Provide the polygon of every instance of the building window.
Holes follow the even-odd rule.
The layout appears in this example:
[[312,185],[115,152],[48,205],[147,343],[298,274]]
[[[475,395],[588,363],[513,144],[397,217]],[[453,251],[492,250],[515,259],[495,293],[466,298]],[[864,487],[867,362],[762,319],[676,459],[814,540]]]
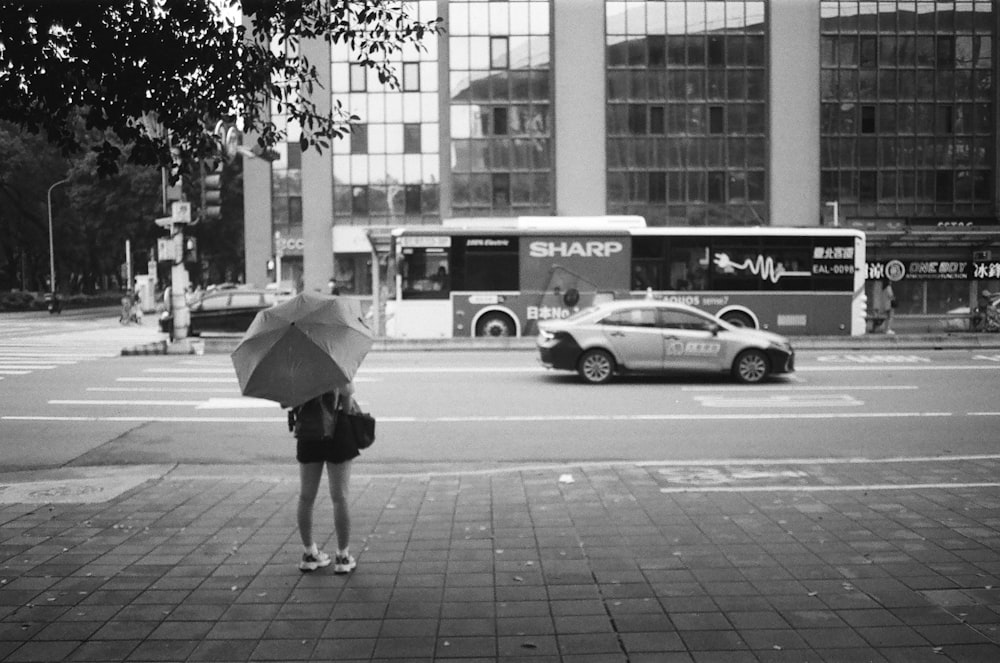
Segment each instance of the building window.
[[861,107],[861,133],[868,134],[876,133],[876,109],[874,105],[865,105]]
[[368,152],[368,126],[365,124],[357,123],[350,126],[350,145],[352,154],[364,154]]
[[654,171],[649,173],[648,189],[649,201],[661,203],[666,202],[666,185],[667,173],[664,171]]
[[708,37],[708,66],[713,67],[720,67],[726,65],[725,50],[725,37],[719,35]]
[[407,215],[419,215],[421,212],[421,185],[406,185],[404,190],[405,200],[405,211]]
[[490,37],[490,69],[509,69],[508,37]]
[[628,106],[628,127],[629,133],[636,135],[642,135],[647,133],[647,107],[644,105],[632,104]]
[[723,106],[709,106],[709,134],[725,134],[725,123],[724,118],[725,110]]
[[492,173],[492,200],[494,207],[504,208],[510,206],[511,199],[510,190],[510,173]]
[[405,91],[418,91],[421,89],[420,82],[420,64],[416,62],[404,62],[402,68],[402,89]]
[[665,132],[665,111],[664,106],[659,105],[649,107],[649,133],[655,135],[663,135]]
[[508,108],[504,107],[495,107],[492,112],[492,129],[491,133],[494,135],[507,135],[509,127],[508,122]]
[[935,175],[935,201],[941,203],[950,203],[954,201],[954,171],[949,170],[945,171],[937,171]]
[[352,63],[349,70],[350,76],[349,88],[351,92],[363,92],[367,90],[367,69],[364,65]]
[[363,217],[368,216],[369,206],[369,186],[356,186],[352,188],[352,214],[356,216]]
[[936,60],[935,64],[938,69],[949,69],[955,67],[955,36],[938,36],[936,43]]
[[878,66],[877,43],[877,37],[873,35],[862,35],[859,40],[859,52],[858,63],[861,68],[866,69],[876,68]]
[[709,203],[722,203],[726,201],[725,189],[726,173],[719,171],[708,172],[707,183],[708,186],[707,199]]
[[403,152],[406,154],[418,154],[422,152],[421,139],[422,128],[420,124],[416,123],[407,123],[403,125]]

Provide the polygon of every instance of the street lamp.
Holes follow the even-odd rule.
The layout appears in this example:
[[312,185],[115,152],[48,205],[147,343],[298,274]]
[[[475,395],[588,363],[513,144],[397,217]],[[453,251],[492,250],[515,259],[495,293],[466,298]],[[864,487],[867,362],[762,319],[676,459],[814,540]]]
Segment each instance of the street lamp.
[[54,246],[53,235],[52,212],[51,194],[53,189],[60,184],[68,183],[69,179],[64,179],[54,183],[48,188],[47,197],[48,224],[49,240],[50,266],[50,292],[54,305],[56,284],[55,273]]

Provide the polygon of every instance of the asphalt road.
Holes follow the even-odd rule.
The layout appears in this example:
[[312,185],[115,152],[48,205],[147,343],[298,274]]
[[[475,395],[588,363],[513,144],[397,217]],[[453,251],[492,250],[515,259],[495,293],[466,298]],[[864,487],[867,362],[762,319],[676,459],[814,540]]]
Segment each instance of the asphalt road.
[[[457,467],[489,468],[501,464],[626,461],[645,462],[730,460],[927,457],[997,453],[1000,442],[1000,404],[997,400],[1000,350],[808,351],[799,352],[797,374],[754,386],[736,385],[722,377],[686,376],[624,379],[603,387],[582,384],[571,374],[544,371],[531,351],[421,352],[372,352],[356,380],[361,401],[378,419],[378,442],[362,459],[368,468]],[[240,397],[229,359],[226,355],[122,357],[108,354],[82,355],[84,347],[98,348],[92,343],[43,351],[53,364],[36,363],[0,381],[0,470],[69,466],[168,463],[274,464],[291,462],[294,448],[278,405]],[[9,340],[2,350],[15,353],[18,344]],[[116,341],[104,337],[108,349]]]

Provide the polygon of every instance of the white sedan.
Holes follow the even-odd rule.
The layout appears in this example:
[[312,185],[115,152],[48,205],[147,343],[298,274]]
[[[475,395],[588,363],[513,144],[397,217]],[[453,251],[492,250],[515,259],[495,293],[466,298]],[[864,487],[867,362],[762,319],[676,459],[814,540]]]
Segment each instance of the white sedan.
[[566,319],[541,322],[537,343],[542,364],[550,368],[576,371],[587,382],[597,384],[607,382],[617,374],[679,370],[728,373],[742,383],[759,383],[771,375],[794,372],[794,352],[788,339],[770,332],[736,327],[702,310],[682,304],[645,299],[611,301],[583,310]]

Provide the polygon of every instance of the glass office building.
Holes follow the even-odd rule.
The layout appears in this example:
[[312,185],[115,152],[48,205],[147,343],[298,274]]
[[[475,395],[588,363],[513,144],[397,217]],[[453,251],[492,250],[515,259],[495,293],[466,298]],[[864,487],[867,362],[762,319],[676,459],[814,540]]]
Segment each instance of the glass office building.
[[607,2],[607,76],[608,212],[642,215],[653,225],[752,225],[765,223],[767,213],[765,184],[767,144],[766,25],[765,3],[759,0],[736,0],[729,2]]
[[312,46],[331,83],[324,92],[361,118],[348,136],[322,155],[297,151],[295,134],[270,169],[247,170],[247,282],[274,281],[274,251],[282,250],[282,280],[324,290],[332,278],[343,293],[371,294],[372,241],[394,226],[439,223],[444,219],[506,216],[640,214],[652,225],[810,226],[832,224],[856,226],[869,233],[870,277],[891,276],[904,298],[902,313],[936,313],[967,302],[976,288],[1000,286],[1000,223],[998,219],[998,0],[499,0],[421,0],[407,3],[422,21],[441,16],[447,32],[395,58],[401,88],[389,89],[353,60],[345,46]]

